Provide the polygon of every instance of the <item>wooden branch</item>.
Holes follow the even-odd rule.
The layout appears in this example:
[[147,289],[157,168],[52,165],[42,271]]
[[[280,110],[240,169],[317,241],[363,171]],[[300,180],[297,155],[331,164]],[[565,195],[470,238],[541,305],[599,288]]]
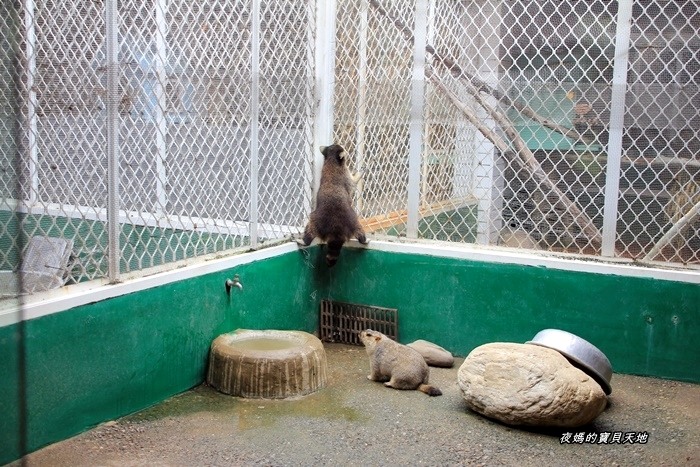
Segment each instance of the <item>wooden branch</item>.
[[[407,222],[408,211],[404,209],[395,211],[388,213],[360,219],[360,224],[366,232],[375,232],[387,229]],[[436,202],[429,205],[425,205],[419,209],[419,217],[434,216],[444,212],[456,209],[475,202],[475,198],[470,197],[459,198]]]
[[[506,106],[514,108],[520,112],[525,116],[550,129],[577,142],[583,143],[587,145],[595,142],[595,139],[589,137],[581,134],[575,130],[568,128],[540,115],[531,108],[521,101],[512,99],[504,93],[463,69],[453,60],[438,53],[432,45],[426,44],[426,51],[447,68],[456,79],[464,78],[479,91],[484,92],[490,95]],[[369,0],[369,3],[383,16],[390,20],[400,31],[409,42],[413,45],[414,39],[411,29],[398,18],[385,9],[378,0]]]
[[[565,210],[571,214],[575,222],[590,239],[601,244],[602,236],[591,219],[552,182],[544,171],[532,152],[509,120],[485,101],[476,88],[466,89],[500,126],[514,145],[519,156],[514,159],[522,168],[526,170],[539,182],[547,186],[550,191],[555,194]],[[508,144],[480,121],[469,107],[459,100],[457,96],[442,83],[436,75],[426,69],[426,73],[431,82],[466,116],[469,121],[505,155],[510,154],[510,148]]]
[[471,124],[472,124],[503,153],[511,152],[511,148],[509,144],[491,129],[484,124],[482,120],[478,118],[472,109],[459,100],[459,98],[440,81],[438,77],[426,69],[426,73],[429,79],[465,116]]
[[700,200],[666,232],[662,237],[645,256],[642,260],[649,261],[654,259],[661,251],[665,247],[679,234],[690,224],[700,217]]

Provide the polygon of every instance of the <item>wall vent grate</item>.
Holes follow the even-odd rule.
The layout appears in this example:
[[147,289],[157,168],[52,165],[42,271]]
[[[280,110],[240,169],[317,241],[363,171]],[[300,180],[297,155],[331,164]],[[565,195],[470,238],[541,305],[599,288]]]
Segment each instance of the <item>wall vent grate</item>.
[[394,340],[398,340],[398,310],[394,309],[326,300],[322,300],[321,304],[319,325],[321,340],[325,342],[339,343],[355,345],[361,345],[358,334],[361,330],[370,329],[381,332]]

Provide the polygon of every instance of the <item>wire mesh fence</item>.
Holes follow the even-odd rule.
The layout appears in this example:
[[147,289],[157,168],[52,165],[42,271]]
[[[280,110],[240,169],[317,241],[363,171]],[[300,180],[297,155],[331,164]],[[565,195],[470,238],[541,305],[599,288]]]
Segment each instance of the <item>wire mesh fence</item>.
[[[312,189],[319,166],[317,144],[330,144],[317,134],[319,122],[332,121],[332,139],[349,150],[352,168],[364,174],[356,193],[357,209],[367,230],[378,234],[694,265],[700,264],[700,90],[700,2],[652,0],[601,1],[337,0],[332,2],[267,0],[192,2],[182,0],[21,1],[2,3],[1,38],[0,270],[17,271],[33,237],[69,239],[71,258],[60,278],[68,283],[124,274],[298,234],[313,207]],[[333,112],[318,110],[321,88],[332,91]],[[324,77],[318,61],[331,60],[334,73]],[[330,8],[333,17],[319,20],[319,8]],[[317,40],[329,29],[336,37],[327,43]]]
[[[315,15],[315,2],[246,1],[192,2],[181,0],[65,1],[3,2],[2,29],[3,33],[2,192],[0,270],[18,270],[20,258],[32,237],[64,237],[73,240],[71,263],[63,278],[68,283],[108,276],[110,262],[117,263],[117,274],[126,274],[175,261],[257,244],[297,233],[309,210],[311,191]],[[108,101],[112,95],[118,99],[112,116]],[[111,85],[108,74],[112,65],[118,77]],[[118,224],[114,238],[110,238],[109,224]],[[111,259],[108,243],[119,244]],[[110,175],[118,181],[110,185]]]
[[[698,120],[700,55],[698,2],[643,1],[593,2],[528,1],[338,0],[335,139],[344,141],[356,154],[355,165],[365,173],[365,185],[358,190],[361,212],[368,230],[396,235],[542,250],[696,264],[700,262],[699,208],[700,192]],[[420,158],[411,163],[411,141],[419,141]],[[410,193],[419,193],[419,203],[410,208]],[[415,54],[425,48],[424,59]]]

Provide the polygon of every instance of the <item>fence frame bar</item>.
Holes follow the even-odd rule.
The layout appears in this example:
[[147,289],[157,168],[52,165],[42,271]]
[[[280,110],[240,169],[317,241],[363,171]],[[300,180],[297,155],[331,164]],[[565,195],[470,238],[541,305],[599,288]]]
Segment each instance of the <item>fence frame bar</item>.
[[414,38],[413,63],[410,102],[409,139],[409,153],[407,215],[406,234],[407,238],[418,238],[418,224],[420,197],[421,192],[420,187],[422,156],[425,125],[424,119],[425,97],[425,90],[426,86],[425,79],[426,53],[428,21],[428,0],[415,0],[416,16],[413,34]]
[[155,73],[154,92],[156,100],[155,113],[155,122],[156,130],[155,135],[156,157],[156,205],[154,211],[158,213],[165,211],[168,199],[166,190],[167,184],[166,161],[168,153],[167,144],[168,123],[166,118],[167,104],[166,88],[167,82],[166,62],[167,58],[167,47],[166,40],[168,29],[166,15],[170,0],[157,0],[155,4],[155,19],[156,23],[155,44],[156,51],[155,56]]
[[622,142],[624,130],[625,101],[627,92],[627,76],[633,0],[619,0],[618,5],[618,13],[615,43],[615,50],[613,72],[611,106],[609,126],[609,134],[607,146],[607,160],[603,214],[603,220],[601,254],[604,257],[611,257],[615,255],[616,226],[618,215],[618,207],[622,151]]
[[[314,129],[314,163],[313,194],[317,193],[320,182],[321,171],[324,159],[319,150],[320,146],[328,145],[333,142],[334,110],[335,69],[336,27],[336,0],[317,1],[316,66],[315,71],[316,107]],[[312,199],[312,206],[315,206],[316,199]]]
[[251,23],[251,100],[250,123],[250,191],[249,235],[251,248],[258,248],[258,217],[259,201],[258,197],[259,183],[259,125],[260,103],[260,0],[252,0]]
[[26,38],[25,48],[26,58],[26,80],[25,84],[27,96],[26,109],[26,118],[27,126],[25,134],[27,149],[29,176],[29,186],[28,201],[31,206],[38,201],[39,183],[38,168],[39,162],[37,141],[38,121],[37,111],[38,107],[38,100],[35,83],[35,79],[37,72],[37,64],[36,60],[37,50],[37,42],[35,16],[35,0],[24,0],[24,20],[23,25]]
[[108,278],[111,283],[119,282],[120,274],[121,247],[120,242],[121,229],[119,222],[120,194],[120,175],[119,164],[120,160],[119,133],[119,104],[120,100],[119,83],[119,33],[118,0],[106,0],[105,5],[106,79],[106,111],[107,157],[108,201],[107,205],[108,243]]

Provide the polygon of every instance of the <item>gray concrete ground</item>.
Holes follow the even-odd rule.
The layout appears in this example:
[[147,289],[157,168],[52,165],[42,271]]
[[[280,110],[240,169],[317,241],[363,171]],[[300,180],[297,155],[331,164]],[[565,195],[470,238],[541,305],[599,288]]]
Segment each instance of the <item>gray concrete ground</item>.
[[[397,391],[366,379],[368,362],[363,348],[336,344],[326,345],[329,368],[329,383],[327,388],[298,400],[245,400],[221,394],[203,385],[146,410],[99,426],[79,436],[47,447],[24,458],[29,466],[81,466],[300,465],[425,465],[596,466],[659,466],[700,465],[700,385],[616,374],[613,378],[613,391],[608,409],[590,426],[572,431],[571,443],[561,443],[562,430],[527,430],[509,427],[487,419],[466,409],[456,382],[457,370],[463,359],[458,359],[453,369],[431,368],[431,383],[441,388],[444,396],[430,397],[417,391]],[[635,443],[614,443],[615,433],[633,433]],[[611,433],[608,443],[597,442],[603,433]],[[576,443],[573,438],[582,432],[583,443]],[[596,432],[596,443],[585,438]]]

